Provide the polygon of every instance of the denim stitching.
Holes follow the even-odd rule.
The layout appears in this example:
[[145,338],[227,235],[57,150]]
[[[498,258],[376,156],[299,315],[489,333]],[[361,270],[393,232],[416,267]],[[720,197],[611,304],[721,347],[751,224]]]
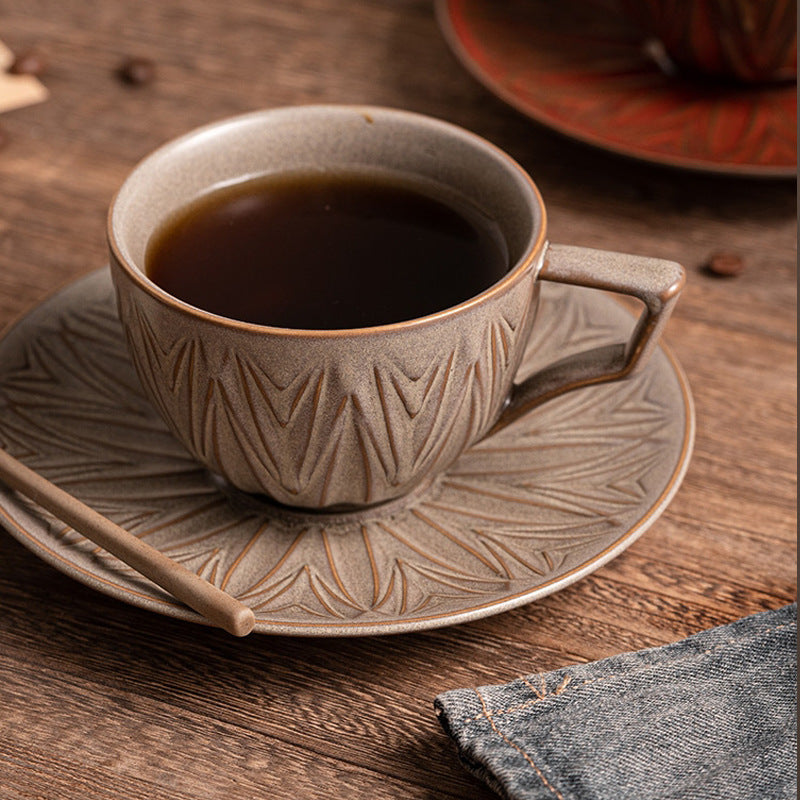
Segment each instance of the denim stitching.
[[[486,717],[495,728],[490,716],[498,716],[524,710],[550,697],[562,694],[570,684],[571,678],[568,674],[557,689],[551,693],[547,695],[544,674],[540,673],[542,684],[541,690],[537,690],[525,677],[521,679],[535,695],[534,699],[518,705],[496,710],[490,715],[482,698],[479,694],[484,711],[471,718],[464,719],[463,725],[474,723]],[[590,679],[577,684],[572,684],[572,688],[577,689],[587,685],[614,678],[619,676],[616,673]],[[788,622],[763,631],[758,635],[763,635],[789,627],[796,627],[796,622]],[[704,651],[703,654],[709,654],[725,646],[736,642],[736,639],[728,639]],[[647,670],[662,666],[660,663],[641,666],[640,671]],[[671,663],[676,664],[686,660],[695,654],[689,654]]]
[[[544,674],[540,673],[541,684],[541,688],[538,690],[530,683],[526,677],[520,679],[529,687],[532,692],[539,700],[543,700],[547,696],[547,689]],[[561,683],[550,695],[559,695],[564,691],[571,682],[572,679],[570,675],[565,675],[565,676]],[[529,703],[538,701],[528,701]],[[497,713],[506,713],[504,712],[494,712]]]
[[477,695],[483,709],[483,714],[491,726],[494,732],[510,746],[519,752],[532,768],[544,786],[559,800],[564,800],[563,796],[548,780],[527,752],[498,729],[491,715],[486,706],[484,699],[478,690],[474,690]]

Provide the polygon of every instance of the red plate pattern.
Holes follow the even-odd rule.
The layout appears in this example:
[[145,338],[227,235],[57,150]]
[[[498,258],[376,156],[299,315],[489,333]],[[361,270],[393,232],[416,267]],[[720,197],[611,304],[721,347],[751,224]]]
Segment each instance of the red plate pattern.
[[469,71],[492,92],[529,117],[578,140],[625,155],[672,166],[755,177],[795,177],[797,159],[797,97],[795,84],[748,87],[665,75],[647,54],[640,34],[626,18],[603,0],[439,0],[437,9],[442,30],[452,49]]

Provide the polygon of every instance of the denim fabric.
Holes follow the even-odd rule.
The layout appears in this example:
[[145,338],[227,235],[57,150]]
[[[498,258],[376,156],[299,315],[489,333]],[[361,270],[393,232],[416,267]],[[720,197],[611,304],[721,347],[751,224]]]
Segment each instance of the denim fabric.
[[518,679],[504,685],[448,691],[436,698],[435,707],[444,728],[456,742],[463,763],[502,796],[516,800],[652,800],[663,798],[686,800],[782,800],[796,797],[796,604],[774,611],[760,613],[668,645]]

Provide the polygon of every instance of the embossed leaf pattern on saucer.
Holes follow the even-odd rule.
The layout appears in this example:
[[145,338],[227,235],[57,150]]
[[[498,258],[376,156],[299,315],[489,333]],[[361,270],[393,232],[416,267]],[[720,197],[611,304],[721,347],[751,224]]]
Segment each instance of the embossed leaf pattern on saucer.
[[[640,378],[579,391],[548,404],[470,449],[439,479],[412,497],[346,517],[294,512],[224,486],[186,453],[145,399],[127,355],[107,274],[99,271],[58,295],[16,326],[0,344],[0,444],[80,499],[251,606],[257,616],[257,630],[296,633],[368,633],[444,624],[517,604],[559,587],[598,565],[644,528],[676,488],[688,458],[692,430],[686,388],[662,352]],[[0,518],[15,535],[56,566],[104,591],[165,613],[196,619],[144,579],[24,499],[0,491]],[[586,291],[546,285],[534,337],[521,370],[525,373],[573,350],[624,337],[633,320],[615,301]]]

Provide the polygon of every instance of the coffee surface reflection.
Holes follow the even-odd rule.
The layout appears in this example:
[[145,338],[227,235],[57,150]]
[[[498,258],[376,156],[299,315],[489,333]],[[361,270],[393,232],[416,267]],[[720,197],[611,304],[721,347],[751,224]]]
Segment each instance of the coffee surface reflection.
[[421,317],[456,305],[488,289],[509,270],[509,255],[498,224],[465,198],[423,183],[384,174],[315,172],[260,177],[209,192],[167,219],[149,240],[146,256],[146,271],[151,280],[176,297],[206,311],[245,322],[297,329],[346,329],[388,324]]

